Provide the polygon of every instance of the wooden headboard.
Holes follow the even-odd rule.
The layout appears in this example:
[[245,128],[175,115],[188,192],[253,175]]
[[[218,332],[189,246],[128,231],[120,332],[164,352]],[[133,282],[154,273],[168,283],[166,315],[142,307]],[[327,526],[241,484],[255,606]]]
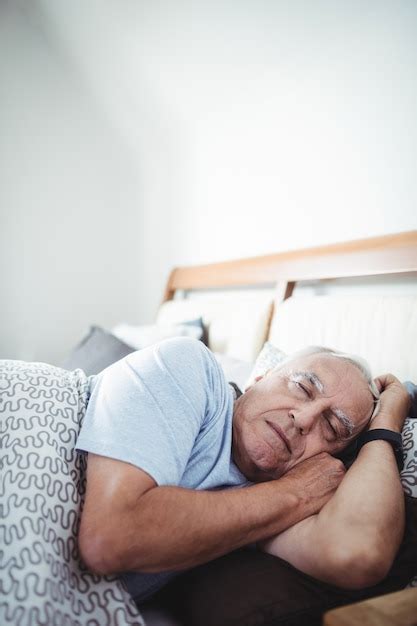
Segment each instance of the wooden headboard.
[[291,296],[297,282],[302,281],[399,274],[417,273],[417,230],[400,233],[299,250],[204,265],[177,267],[170,273],[163,301],[171,300],[177,290],[187,290],[247,286],[276,285],[276,301],[283,300]]

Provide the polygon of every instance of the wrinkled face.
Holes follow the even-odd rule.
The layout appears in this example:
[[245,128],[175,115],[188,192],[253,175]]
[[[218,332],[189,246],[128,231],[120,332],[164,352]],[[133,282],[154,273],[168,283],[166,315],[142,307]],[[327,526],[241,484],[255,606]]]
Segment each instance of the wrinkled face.
[[372,415],[374,404],[367,382],[360,371],[351,363],[330,355],[319,353],[301,357],[286,364],[281,369],[272,371],[247,390],[235,403],[233,419],[233,460],[250,481],[258,482],[278,478],[298,463],[321,452],[338,453],[364,428]]

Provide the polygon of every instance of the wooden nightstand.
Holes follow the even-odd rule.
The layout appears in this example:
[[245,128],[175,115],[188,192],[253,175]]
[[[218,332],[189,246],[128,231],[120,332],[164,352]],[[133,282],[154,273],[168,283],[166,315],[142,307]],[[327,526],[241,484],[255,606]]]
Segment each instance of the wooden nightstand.
[[417,588],[410,588],[402,591],[374,598],[358,603],[329,611],[324,615],[323,622],[323,626],[417,626]]

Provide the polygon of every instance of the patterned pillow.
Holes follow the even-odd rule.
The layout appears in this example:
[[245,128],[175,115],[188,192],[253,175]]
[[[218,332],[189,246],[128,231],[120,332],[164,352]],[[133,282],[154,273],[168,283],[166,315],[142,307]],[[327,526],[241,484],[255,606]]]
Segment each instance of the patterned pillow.
[[246,388],[253,384],[257,376],[263,376],[269,370],[280,364],[285,359],[287,355],[282,351],[271,343],[268,341],[264,343],[263,347],[256,360],[254,366],[244,388]]
[[410,417],[406,419],[402,433],[403,440],[404,460],[404,467],[401,473],[401,479],[404,490],[406,494],[417,499],[417,418]]
[[[401,473],[401,481],[405,493],[414,498],[417,498],[417,418],[413,417],[407,418],[402,432],[404,456],[404,467]],[[413,580],[409,583],[408,587],[417,587],[417,573]]]

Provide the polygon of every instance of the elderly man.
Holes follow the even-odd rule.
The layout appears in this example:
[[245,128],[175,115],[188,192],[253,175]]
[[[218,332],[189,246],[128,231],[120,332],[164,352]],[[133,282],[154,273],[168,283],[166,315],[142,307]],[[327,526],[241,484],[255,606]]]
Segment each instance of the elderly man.
[[[404,525],[404,505],[395,452],[390,441],[378,438],[363,445],[355,463],[346,474],[342,462],[335,457],[366,427],[400,433],[409,403],[407,392],[393,376],[379,377],[376,387],[359,363],[331,351],[313,350],[288,360],[236,399],[212,353],[200,343],[189,339],[173,339],[129,356],[103,371],[94,381],[85,419],[77,443],[77,449],[88,452],[87,490],[79,537],[80,553],[88,566],[99,573],[123,575],[133,597],[141,602],[177,573],[248,544],[259,542],[262,547],[321,580],[350,589],[372,585],[386,575],[401,541]],[[376,417],[371,420],[379,390],[381,405]]]

